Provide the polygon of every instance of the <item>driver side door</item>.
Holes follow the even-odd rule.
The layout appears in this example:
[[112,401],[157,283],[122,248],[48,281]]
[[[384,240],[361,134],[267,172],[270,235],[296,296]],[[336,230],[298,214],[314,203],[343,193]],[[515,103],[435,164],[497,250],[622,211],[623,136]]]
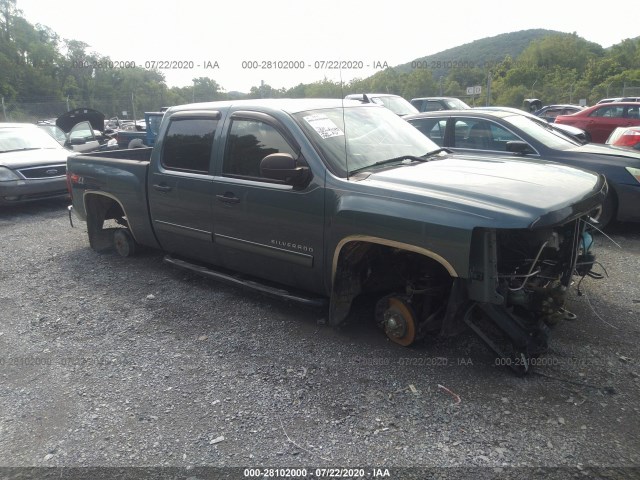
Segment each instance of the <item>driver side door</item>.
[[234,112],[225,126],[225,144],[222,164],[217,166],[218,172],[214,180],[213,193],[214,243],[221,264],[229,269],[305,290],[320,293],[324,292],[323,285],[324,179],[312,176],[306,184],[298,188],[269,179],[261,174],[260,163],[265,156],[275,153],[288,153],[302,166],[306,166],[300,147],[285,127],[273,117],[259,112]]

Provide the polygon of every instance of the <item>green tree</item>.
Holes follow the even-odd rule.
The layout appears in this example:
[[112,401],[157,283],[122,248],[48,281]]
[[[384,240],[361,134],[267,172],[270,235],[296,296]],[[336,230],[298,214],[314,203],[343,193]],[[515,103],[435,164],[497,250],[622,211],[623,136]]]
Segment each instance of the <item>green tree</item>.
[[404,79],[401,94],[404,98],[409,99],[420,97],[437,95],[438,87],[433,78],[431,70],[427,69],[413,69]]
[[214,79],[206,77],[193,78],[193,86],[194,90],[193,95],[195,102],[201,102],[219,100],[221,96],[221,87]]

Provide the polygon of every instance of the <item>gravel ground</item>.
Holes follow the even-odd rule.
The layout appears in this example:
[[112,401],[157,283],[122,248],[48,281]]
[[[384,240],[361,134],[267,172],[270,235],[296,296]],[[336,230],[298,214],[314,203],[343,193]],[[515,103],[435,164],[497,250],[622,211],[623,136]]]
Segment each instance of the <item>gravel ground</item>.
[[[88,246],[84,222],[70,229],[64,201],[0,209],[0,407],[0,467],[177,467],[166,471],[204,479],[203,467],[362,467],[368,476],[389,470],[390,478],[462,478],[467,471],[474,478],[545,478],[555,472],[562,478],[640,478],[640,401],[640,285],[640,225],[615,226],[609,234],[621,248],[598,236],[596,251],[610,278],[599,281],[588,278],[581,284],[582,296],[573,288],[569,307],[579,318],[555,326],[549,353],[540,358],[534,373],[522,379],[496,364],[495,356],[470,333],[451,339],[429,339],[409,349],[393,345],[370,322],[371,303],[360,302],[346,327],[339,330],[324,326],[325,311],[308,309],[216,283],[162,263],[162,254],[151,251],[126,260],[114,254],[95,254]],[[0,478],[18,478],[25,470],[3,468]],[[217,470],[237,478],[249,478],[243,470]],[[422,472],[416,468],[452,467]],[[58,471],[41,469],[36,476]]]

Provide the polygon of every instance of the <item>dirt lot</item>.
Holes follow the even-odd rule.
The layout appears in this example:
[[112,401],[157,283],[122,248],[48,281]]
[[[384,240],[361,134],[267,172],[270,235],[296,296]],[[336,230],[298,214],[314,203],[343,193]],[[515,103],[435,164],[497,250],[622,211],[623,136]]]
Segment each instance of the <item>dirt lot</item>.
[[[323,467],[363,468],[369,478],[388,469],[389,478],[531,478],[640,478],[640,439],[640,280],[640,225],[618,226],[609,233],[619,246],[599,235],[596,244],[598,257],[610,276],[604,280],[584,279],[579,297],[574,287],[569,308],[579,319],[558,324],[552,335],[551,351],[539,359],[535,372],[522,379],[498,364],[494,355],[470,333],[453,339],[429,339],[409,349],[391,344],[369,319],[371,306],[364,302],[356,309],[348,326],[338,331],[324,325],[325,312],[303,308],[213,282],[163,264],[161,253],[151,251],[127,260],[112,254],[98,255],[89,249],[83,222],[70,229],[64,201],[0,210],[0,467],[170,467],[171,478],[255,477],[243,468],[284,467],[309,469],[305,478],[330,474]],[[25,469],[0,469],[0,478],[24,478]],[[40,470],[33,475],[61,474],[64,470]],[[204,466],[242,469],[198,470]]]

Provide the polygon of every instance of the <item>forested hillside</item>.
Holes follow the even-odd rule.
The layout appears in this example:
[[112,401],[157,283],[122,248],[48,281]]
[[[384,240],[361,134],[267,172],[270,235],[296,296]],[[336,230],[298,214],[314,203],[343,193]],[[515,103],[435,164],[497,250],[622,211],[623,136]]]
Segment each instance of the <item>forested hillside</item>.
[[[408,73],[419,65],[426,65],[430,67],[434,78],[449,74],[447,65],[454,62],[464,65],[474,65],[495,64],[500,62],[506,57],[517,58],[532,42],[550,35],[563,34],[561,32],[543,29],[531,29],[521,31],[501,34],[481,39],[445,50],[438,53],[415,59],[411,62],[397,66],[396,70],[400,73]],[[427,40],[424,46],[429,46]]]
[[[226,93],[213,77],[194,78],[191,86],[169,88],[161,71],[139,68],[115,68],[109,57],[88,50],[89,45],[77,39],[64,39],[47,27],[28,23],[16,6],[16,0],[0,0],[0,120],[31,120],[56,116],[69,109],[82,106],[96,108],[111,116],[127,111],[130,117],[140,117],[142,112],[184,103],[243,97],[341,97],[348,93],[375,92],[395,93],[408,98],[437,95],[457,96],[477,105],[491,104],[521,107],[525,98],[536,97],[547,103],[575,103],[584,98],[589,105],[606,96],[640,95],[640,38],[630,39],[606,49],[575,35],[538,29],[504,34],[476,41],[385,70],[367,78],[354,80],[346,84],[324,80],[287,89],[268,85],[252,87],[249,93]],[[466,86],[482,85],[482,95],[472,99],[466,96]],[[490,82],[491,97],[486,96]],[[111,68],[94,68],[104,64]]]

